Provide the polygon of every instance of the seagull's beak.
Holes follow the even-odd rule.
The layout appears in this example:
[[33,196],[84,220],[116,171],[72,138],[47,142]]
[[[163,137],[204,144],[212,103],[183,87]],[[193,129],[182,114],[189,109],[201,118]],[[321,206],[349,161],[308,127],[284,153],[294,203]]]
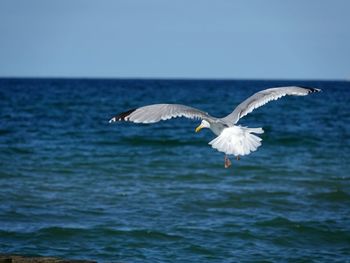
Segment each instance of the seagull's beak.
[[203,127],[203,126],[201,123],[195,130],[195,132],[199,132]]

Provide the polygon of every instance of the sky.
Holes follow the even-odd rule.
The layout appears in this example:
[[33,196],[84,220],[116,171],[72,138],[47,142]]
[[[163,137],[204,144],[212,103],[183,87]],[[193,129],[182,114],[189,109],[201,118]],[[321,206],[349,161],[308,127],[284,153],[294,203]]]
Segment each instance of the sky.
[[0,0],[0,77],[61,77],[114,78],[186,78],[263,79],[315,79],[350,80],[350,1],[346,0],[213,0],[59,0]]

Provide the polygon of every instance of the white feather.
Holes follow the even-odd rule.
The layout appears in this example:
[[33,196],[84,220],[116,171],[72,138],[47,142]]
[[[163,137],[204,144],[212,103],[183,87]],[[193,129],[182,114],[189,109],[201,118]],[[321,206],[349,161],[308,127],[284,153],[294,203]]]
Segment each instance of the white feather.
[[263,132],[262,128],[250,128],[239,126],[232,126],[234,127],[225,128],[220,135],[208,143],[214,148],[219,151],[229,155],[241,156],[249,154],[257,149],[261,144],[262,139],[252,133],[262,134]]

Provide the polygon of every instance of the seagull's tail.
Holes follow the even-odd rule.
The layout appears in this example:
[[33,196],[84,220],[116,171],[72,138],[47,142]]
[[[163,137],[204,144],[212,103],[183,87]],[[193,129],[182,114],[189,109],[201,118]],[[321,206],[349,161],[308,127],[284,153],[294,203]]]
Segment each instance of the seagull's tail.
[[262,139],[252,133],[258,134],[262,134],[264,132],[262,128],[251,128],[239,126],[234,126],[224,129],[221,134],[209,143],[213,148],[228,155],[242,156],[249,154],[257,149],[261,144]]

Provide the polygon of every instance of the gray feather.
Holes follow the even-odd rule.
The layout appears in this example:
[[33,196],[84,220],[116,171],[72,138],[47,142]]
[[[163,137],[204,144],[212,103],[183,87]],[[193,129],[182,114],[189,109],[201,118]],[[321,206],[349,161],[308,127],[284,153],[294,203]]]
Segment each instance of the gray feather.
[[109,122],[124,121],[128,121],[136,123],[153,123],[178,117],[183,117],[191,119],[215,119],[203,111],[188,106],[177,104],[153,104],[124,112],[117,115],[112,118]]
[[245,116],[251,112],[255,109],[262,106],[270,101],[275,100],[287,95],[304,96],[310,93],[322,91],[320,89],[299,87],[293,86],[288,87],[282,87],[266,89],[258,92],[244,101],[236,107],[234,111],[226,117],[219,119],[221,121],[230,126],[237,123],[239,119]]

